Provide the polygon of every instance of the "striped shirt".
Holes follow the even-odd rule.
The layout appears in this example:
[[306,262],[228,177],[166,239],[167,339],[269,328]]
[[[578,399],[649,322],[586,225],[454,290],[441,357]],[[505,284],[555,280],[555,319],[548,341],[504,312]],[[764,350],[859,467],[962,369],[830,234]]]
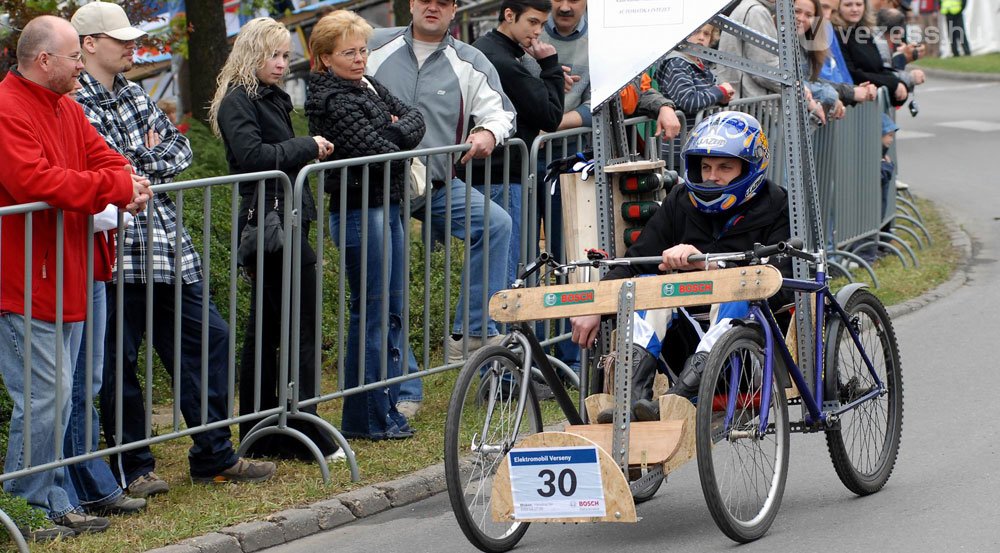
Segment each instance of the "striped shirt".
[[[193,156],[189,141],[173,124],[139,85],[127,80],[121,74],[115,75],[114,94],[86,72],[81,72],[80,79],[83,86],[76,97],[91,123],[110,146],[124,156],[132,165],[137,173],[146,176],[153,185],[168,182],[191,164]],[[147,254],[152,256],[152,282],[170,284],[174,282],[175,243],[178,231],[176,205],[166,193],[156,193],[146,210],[152,209],[152,237],[147,241],[149,222],[147,211],[140,212],[126,229],[120,244],[124,258],[122,266],[123,281],[127,283],[145,283],[147,279]],[[187,231],[180,228],[181,268],[183,282],[189,284],[202,280],[201,260]],[[152,129],[161,137],[161,142],[153,148],[146,148],[145,135]]]
[[720,87],[716,85],[715,77],[711,70],[698,61],[692,61],[682,54],[669,56],[657,67],[654,76],[659,85],[659,89],[662,94],[673,101],[676,107],[687,115],[687,120],[693,122],[695,114],[707,108],[718,104],[724,100],[725,95]]

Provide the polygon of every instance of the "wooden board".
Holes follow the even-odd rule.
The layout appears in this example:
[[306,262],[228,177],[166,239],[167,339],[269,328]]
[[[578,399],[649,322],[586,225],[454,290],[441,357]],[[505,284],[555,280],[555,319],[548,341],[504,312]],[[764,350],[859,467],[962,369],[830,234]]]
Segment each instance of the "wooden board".
[[[687,399],[672,394],[668,395],[657,394],[653,393],[659,397],[661,422],[683,422],[683,426],[679,437],[677,446],[669,457],[663,461],[665,475],[677,469],[695,457],[696,453],[695,432],[695,406]],[[614,407],[614,396],[604,393],[589,395],[585,400],[585,404],[588,414],[589,420],[594,421],[600,411]],[[577,430],[579,426],[567,427],[566,431],[581,434]],[[632,457],[632,436],[630,431],[630,462]],[[632,423],[632,428],[645,423]],[[593,426],[611,426],[609,425],[589,425]]]
[[505,290],[498,292],[491,298],[489,311],[492,318],[503,323],[553,319],[593,314],[617,314],[619,294],[622,285],[630,280],[635,284],[635,310],[656,309],[768,298],[778,291],[782,283],[781,273],[770,264],[708,271],[697,271],[628,279]]
[[[633,499],[626,478],[606,450],[598,446],[597,450],[607,514],[605,517],[590,517],[539,519],[528,519],[529,522],[562,522],[567,523],[590,522],[636,522],[637,518]],[[499,465],[493,481],[491,514],[494,522],[505,522],[515,520],[510,480],[509,463],[506,457]],[[582,436],[557,432],[545,432],[528,436],[518,443],[516,447],[527,448],[581,446],[598,445]]]
[[628,162],[604,166],[604,173],[610,173],[648,172],[653,170],[662,168],[666,165],[664,160],[640,160],[636,161]]
[[662,421],[672,421],[681,420],[685,422],[676,452],[664,462],[664,474],[668,474],[682,466],[696,456],[696,448],[695,433],[696,427],[695,418],[696,408],[690,401],[677,395],[670,394],[659,396],[660,417]]
[[606,409],[614,409],[614,396],[606,393],[596,393],[585,398],[585,406],[588,416],[588,420],[593,422],[597,420],[598,414]]
[[[676,452],[680,443],[683,432],[685,421],[681,420],[664,421],[655,422],[631,422],[629,434],[629,455],[628,464],[634,466],[662,464]],[[584,437],[596,443],[606,451],[611,451],[613,424],[590,424],[588,425],[567,425],[564,430],[569,433]]]
[[[560,175],[560,190],[562,198],[562,232],[564,252],[551,252],[559,260],[571,261],[586,258],[586,250],[599,247],[597,216],[597,206],[596,179],[592,177],[586,180],[582,180],[579,173],[569,173]],[[584,275],[590,271],[590,281],[595,282],[599,280],[599,273],[597,269],[580,267],[568,276],[570,282],[585,282]]]

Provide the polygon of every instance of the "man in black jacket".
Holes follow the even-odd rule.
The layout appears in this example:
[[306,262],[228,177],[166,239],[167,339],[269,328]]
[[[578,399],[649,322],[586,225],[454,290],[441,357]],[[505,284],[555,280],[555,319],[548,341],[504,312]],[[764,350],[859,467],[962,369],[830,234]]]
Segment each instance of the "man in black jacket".
[[[790,227],[786,191],[764,178],[770,159],[767,140],[758,121],[750,115],[738,112],[720,112],[705,119],[693,130],[682,153],[687,171],[684,186],[674,187],[645,227],[636,241],[626,252],[626,257],[663,256],[659,266],[618,266],[608,272],[603,280],[629,278],[644,274],[662,274],[672,271],[691,271],[717,268],[687,262],[690,255],[750,250],[755,243],[770,244],[789,239]],[[726,318],[742,318],[740,302],[720,306],[721,313],[713,324],[718,330],[705,334],[709,338],[691,339],[691,334],[672,325],[663,343],[663,356],[669,362],[684,362],[684,370],[668,392],[690,398],[696,395],[704,360],[711,345],[711,337],[723,332],[728,325]],[[650,401],[657,362],[641,355],[634,358],[633,385],[634,417],[639,420],[658,420],[657,402]],[[573,341],[584,348],[594,344],[600,322],[600,315],[572,318]],[[599,414],[598,422],[610,422],[611,412]],[[787,275],[791,266],[786,260],[777,266]],[[662,334],[664,329],[653,329]]]
[[[558,129],[563,113],[565,77],[556,50],[552,45],[538,40],[551,8],[551,0],[504,0],[500,7],[498,26],[474,42],[473,46],[482,52],[496,68],[504,91],[516,110],[515,137],[522,139],[529,148],[540,131],[552,132]],[[512,148],[509,163],[509,191],[506,196],[502,185],[504,160],[502,156],[493,156],[490,183],[497,184],[490,189],[491,199],[506,208],[512,219],[512,229],[508,278],[513,281],[520,256],[521,198],[521,187],[527,175],[522,175],[520,150]],[[486,181],[483,161],[474,165],[473,183],[482,191]],[[521,62],[525,53],[535,59],[541,68],[540,76],[535,77]]]

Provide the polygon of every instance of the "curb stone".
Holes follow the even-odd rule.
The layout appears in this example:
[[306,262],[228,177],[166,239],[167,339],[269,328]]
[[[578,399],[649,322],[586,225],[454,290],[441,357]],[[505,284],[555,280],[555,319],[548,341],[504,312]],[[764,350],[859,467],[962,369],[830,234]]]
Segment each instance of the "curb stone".
[[179,545],[192,547],[200,553],[242,553],[242,549],[238,540],[233,536],[215,532],[192,538],[182,541]]
[[283,530],[276,524],[264,521],[252,521],[221,529],[221,533],[235,537],[238,541],[243,553],[249,553],[285,543]]
[[[285,510],[268,516],[265,521],[238,524],[206,535],[185,540],[178,544],[150,550],[146,553],[249,553],[335,528],[389,509],[418,501],[447,490],[443,463],[438,463],[395,480],[364,487],[301,508]],[[960,252],[955,272],[949,280],[916,298],[887,308],[890,317],[895,318],[908,314],[952,293],[965,284],[968,277],[968,267],[972,253],[971,237],[951,220],[946,220],[950,241]]]

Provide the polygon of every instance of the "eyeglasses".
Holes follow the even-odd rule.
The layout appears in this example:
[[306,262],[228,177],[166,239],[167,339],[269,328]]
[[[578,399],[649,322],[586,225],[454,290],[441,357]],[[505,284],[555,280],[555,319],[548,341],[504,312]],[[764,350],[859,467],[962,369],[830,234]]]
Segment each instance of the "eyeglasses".
[[335,53],[337,55],[349,59],[354,60],[359,54],[362,58],[366,58],[370,52],[368,48],[363,48],[359,49],[351,49]]
[[78,52],[77,54],[70,56],[57,54],[52,52],[44,52],[48,55],[65,59],[71,60],[76,63],[79,63],[83,58],[82,52]]

